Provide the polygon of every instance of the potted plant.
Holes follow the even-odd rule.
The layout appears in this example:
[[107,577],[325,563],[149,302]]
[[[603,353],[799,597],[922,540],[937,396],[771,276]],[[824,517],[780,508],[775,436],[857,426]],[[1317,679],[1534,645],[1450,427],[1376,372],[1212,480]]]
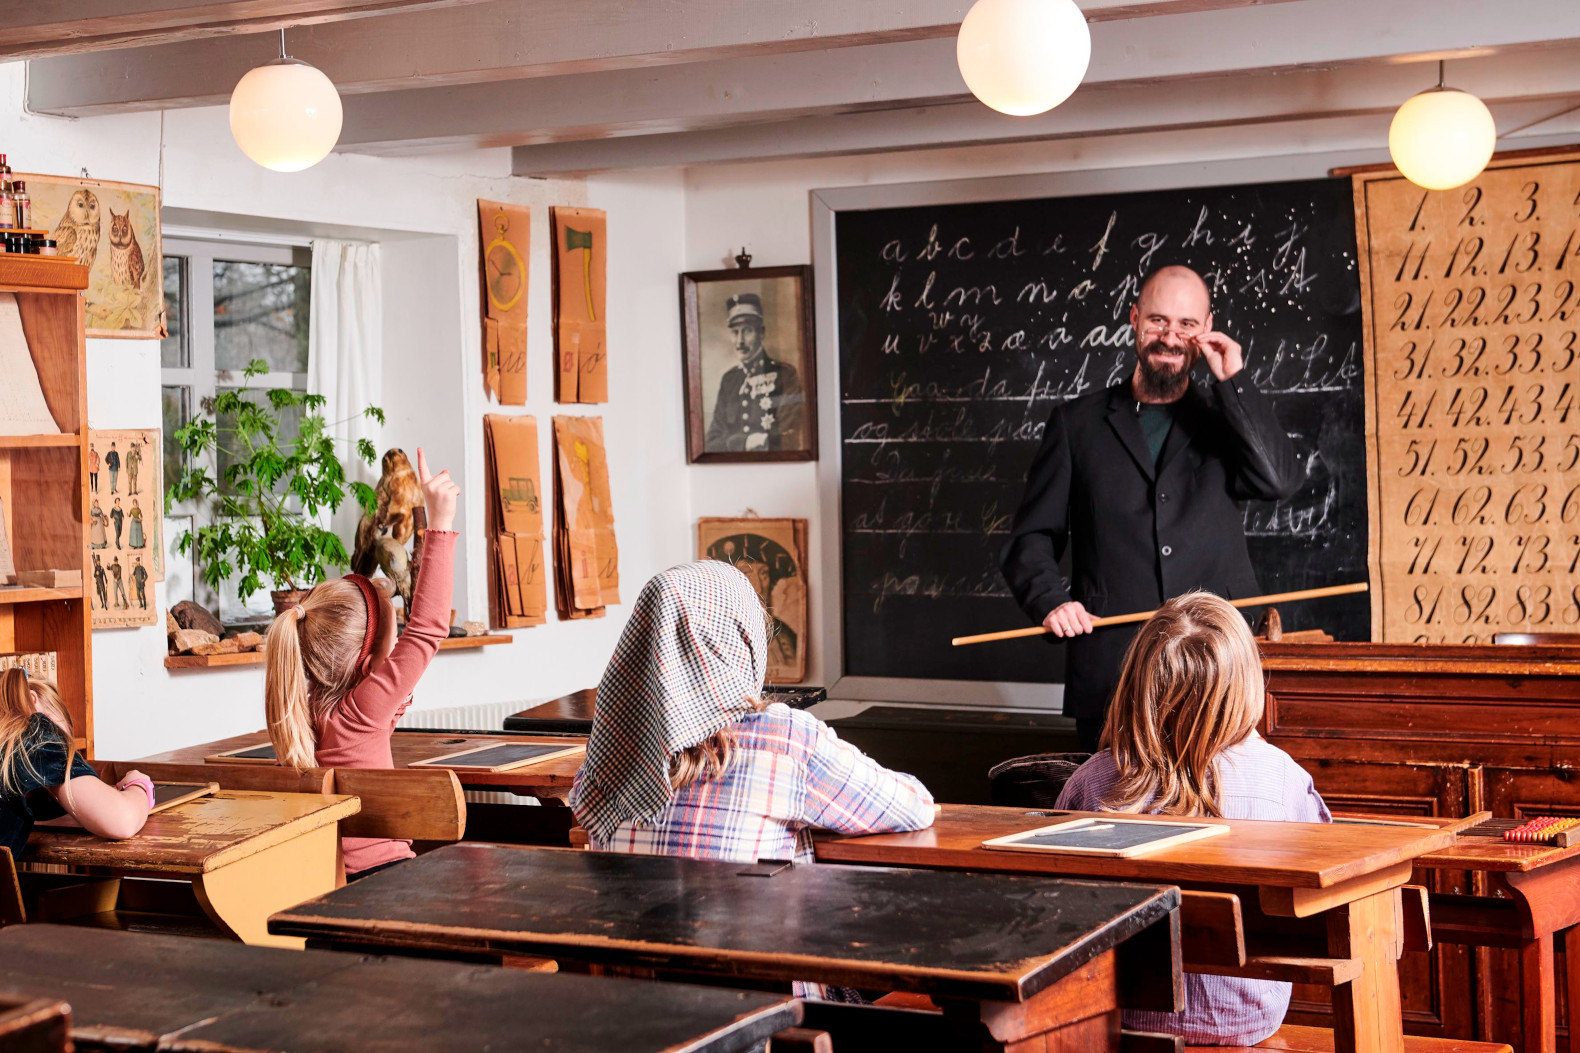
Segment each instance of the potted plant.
[[[182,555],[195,549],[203,580],[217,591],[223,582],[236,576],[239,597],[244,601],[271,581],[277,614],[326,577],[326,567],[346,568],[350,560],[342,540],[323,525],[350,493],[367,513],[376,509],[375,491],[369,485],[349,480],[324,416],[325,397],[281,388],[262,390],[245,383],[241,389],[222,391],[197,417],[174,433],[185,467],[164,495],[167,513],[176,502],[212,501],[210,521],[178,539]],[[299,409],[302,415],[294,439],[284,439],[284,412]],[[354,454],[370,466],[375,460],[373,443],[361,438]],[[254,359],[243,373],[246,382],[268,371],[266,362]],[[384,424],[383,410],[370,406],[362,414]],[[224,464],[223,471],[210,472],[209,464]]]

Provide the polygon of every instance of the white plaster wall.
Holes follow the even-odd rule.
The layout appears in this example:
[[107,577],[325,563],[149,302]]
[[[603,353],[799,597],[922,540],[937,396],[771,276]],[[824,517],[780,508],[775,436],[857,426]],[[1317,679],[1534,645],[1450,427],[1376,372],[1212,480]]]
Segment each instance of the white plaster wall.
[[[674,274],[683,268],[683,191],[679,173],[604,183],[590,199],[585,182],[510,178],[505,150],[406,160],[333,155],[305,174],[277,174],[252,164],[234,147],[223,108],[70,120],[23,113],[23,66],[0,63],[0,141],[16,170],[67,173],[85,167],[94,178],[163,185],[165,208],[230,216],[244,227],[265,219],[304,232],[361,228],[385,245],[386,444],[425,445],[463,484],[462,557],[456,605],[462,618],[487,620],[482,490],[482,416],[488,412],[534,413],[541,423],[543,480],[549,481],[549,423],[554,411],[602,413],[606,422],[626,600],[657,570],[686,557],[688,531],[680,405]],[[262,667],[197,671],[166,671],[163,625],[94,633],[95,751],[103,758],[128,758],[262,727]],[[590,204],[610,210],[613,245],[609,274],[611,403],[602,407],[555,407],[552,401],[548,206]],[[439,655],[415,695],[417,708],[552,697],[597,681],[624,621],[629,604],[610,608],[605,619],[547,626],[515,631],[515,644]],[[529,305],[529,405],[503,409],[489,404],[481,383],[476,205],[479,196],[531,206],[533,227]],[[158,341],[92,340],[88,346],[89,420],[93,428],[158,427],[160,418]],[[163,584],[154,589],[162,619],[165,601]]]

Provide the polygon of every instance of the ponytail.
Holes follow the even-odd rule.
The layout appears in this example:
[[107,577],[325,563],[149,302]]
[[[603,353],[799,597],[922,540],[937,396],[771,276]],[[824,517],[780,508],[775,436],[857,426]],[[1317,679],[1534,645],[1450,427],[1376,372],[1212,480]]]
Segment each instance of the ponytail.
[[306,672],[302,664],[298,613],[303,608],[297,607],[287,610],[275,618],[267,631],[265,647],[266,665],[265,701],[268,732],[278,761],[300,770],[314,766],[316,742],[309,710],[309,694]]
[[0,790],[15,792],[20,789],[19,764],[32,774],[37,775],[25,748],[28,729],[34,715],[40,711],[35,701],[43,704],[45,714],[59,730],[66,749],[65,784],[69,783],[76,750],[70,717],[54,684],[46,680],[30,678],[24,669],[16,667],[0,672]]
[[355,687],[360,675],[358,659],[367,624],[368,609],[360,587],[344,578],[316,585],[299,604],[276,616],[265,636],[265,707],[269,735],[279,762],[302,770],[316,765],[317,728],[343,697]]

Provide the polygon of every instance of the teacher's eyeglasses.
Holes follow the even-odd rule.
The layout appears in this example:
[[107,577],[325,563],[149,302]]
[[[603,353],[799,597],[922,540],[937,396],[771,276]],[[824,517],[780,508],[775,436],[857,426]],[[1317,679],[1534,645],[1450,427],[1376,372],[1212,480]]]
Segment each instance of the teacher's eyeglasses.
[[1204,332],[1200,323],[1167,325],[1159,325],[1155,323],[1147,323],[1142,326],[1142,335],[1158,338],[1166,337],[1171,334],[1185,340],[1190,340]]

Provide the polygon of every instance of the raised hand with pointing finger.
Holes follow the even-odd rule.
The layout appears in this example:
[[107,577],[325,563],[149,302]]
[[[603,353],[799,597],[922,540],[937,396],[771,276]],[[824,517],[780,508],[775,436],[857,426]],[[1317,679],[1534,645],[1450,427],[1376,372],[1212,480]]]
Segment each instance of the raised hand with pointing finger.
[[424,449],[420,446],[417,451],[417,473],[428,517],[428,528],[437,531],[452,531],[460,488],[452,480],[448,470],[443,470],[436,476],[430,475]]

